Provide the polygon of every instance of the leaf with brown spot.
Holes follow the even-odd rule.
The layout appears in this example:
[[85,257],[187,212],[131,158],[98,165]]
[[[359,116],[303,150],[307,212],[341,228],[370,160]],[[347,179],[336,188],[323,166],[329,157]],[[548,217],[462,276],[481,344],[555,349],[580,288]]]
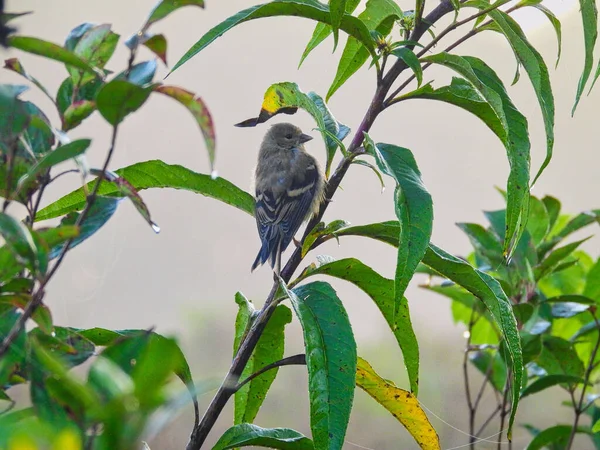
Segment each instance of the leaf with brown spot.
[[438,435],[420,405],[416,397],[409,392],[396,387],[393,383],[385,380],[378,375],[367,361],[358,357],[356,384],[392,414],[407,430],[423,450],[437,450],[441,449]]

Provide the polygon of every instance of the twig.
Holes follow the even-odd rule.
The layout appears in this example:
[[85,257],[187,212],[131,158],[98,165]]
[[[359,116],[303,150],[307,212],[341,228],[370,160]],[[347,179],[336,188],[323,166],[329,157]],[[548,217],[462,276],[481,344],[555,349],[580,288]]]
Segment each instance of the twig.
[[510,377],[507,378],[504,389],[503,398],[501,406],[500,415],[500,424],[498,436],[497,447],[498,450],[501,450],[502,442],[502,435],[504,430],[505,420],[508,413],[507,407],[508,403],[508,395],[510,391]]
[[476,408],[472,401],[470,387],[468,365],[468,358],[471,341],[471,332],[475,322],[475,309],[473,306],[471,313],[468,326],[468,336],[462,364],[466,400],[469,411],[469,445],[472,450],[475,448],[475,437],[474,432],[476,412]]
[[285,358],[270,364],[264,367],[258,371],[254,373],[249,376],[244,380],[237,384],[234,388],[234,393],[238,391],[245,385],[254,379],[268,371],[272,369],[284,366],[291,365],[306,365],[306,359],[305,354],[299,354],[289,357]]
[[484,422],[479,429],[476,434],[476,436],[479,436],[489,424],[493,419],[501,410],[502,406],[499,404],[490,415]]
[[[595,358],[600,346],[600,331],[589,360],[584,377],[584,380],[579,401],[575,406],[575,416],[571,432],[568,443],[566,447],[567,450],[571,449],[577,430],[580,417],[585,410],[583,407],[583,403],[590,376],[593,368]],[[594,310],[589,310],[596,324],[596,327],[600,327],[600,324],[596,316],[594,307]]]

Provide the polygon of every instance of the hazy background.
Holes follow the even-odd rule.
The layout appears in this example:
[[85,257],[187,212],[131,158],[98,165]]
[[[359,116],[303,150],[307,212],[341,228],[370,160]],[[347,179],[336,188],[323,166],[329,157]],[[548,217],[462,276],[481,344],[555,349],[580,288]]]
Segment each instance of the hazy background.
[[[266,267],[250,275],[249,268],[260,246],[252,217],[216,201],[182,191],[153,189],[142,194],[162,232],[156,236],[127,201],[95,237],[70,253],[46,292],[57,324],[81,327],[138,328],[156,327],[158,332],[178,336],[196,380],[218,382],[229,367],[236,307],[233,298],[237,289],[260,305],[271,286],[271,273]],[[342,50],[331,56],[332,41],[326,41],[297,69],[299,59],[315,23],[293,18],[251,21],[229,32],[166,80],[198,93],[209,106],[216,126],[218,174],[247,190],[262,134],[271,123],[290,120],[316,136],[312,119],[304,112],[275,119],[256,128],[234,128],[233,124],[258,114],[265,89],[274,82],[296,81],[303,90],[326,94]],[[454,226],[456,222],[484,222],[481,211],[503,208],[503,201],[493,186],[504,187],[508,171],[505,151],[497,138],[474,116],[440,102],[414,101],[402,103],[380,116],[370,134],[375,140],[402,145],[413,151],[435,203],[434,242],[454,254],[465,254],[470,249],[466,237]],[[556,140],[554,160],[534,189],[534,195],[551,194],[560,198],[565,210],[573,213],[599,206],[598,104],[600,89],[583,98],[574,119],[569,116],[583,62],[583,38],[576,4],[571,1],[554,1],[563,22],[563,58],[555,71],[556,37],[546,18],[536,11],[519,16],[532,42],[541,52],[550,68],[556,100]],[[421,398],[445,450],[467,444],[467,419],[461,373],[464,328],[452,324],[448,300],[420,290],[416,279],[407,292],[421,351]],[[121,125],[112,169],[153,158],[208,173],[207,155],[198,128],[187,111],[165,96],[152,96],[145,106]],[[137,30],[156,1],[8,0],[8,10],[36,12],[15,22],[21,33],[61,43],[70,30],[82,22],[110,23],[125,38]],[[350,285],[330,279],[348,310],[362,356],[371,362],[378,372],[406,389],[408,385],[400,351],[379,312],[365,294]],[[388,189],[381,195],[378,180],[366,169],[356,165],[348,174],[324,220],[345,219],[357,224],[393,219],[393,181],[386,180]],[[413,440],[394,418],[359,390],[347,437],[346,448],[403,449],[417,448]],[[305,368],[289,367],[281,369],[256,423],[262,426],[288,426],[310,435]],[[247,1],[207,2],[207,9],[184,8],[151,28],[154,33],[164,32],[169,40],[168,63],[173,64],[207,29],[254,2]],[[374,92],[374,71],[363,68],[328,103],[338,120],[356,129]],[[355,255],[389,278],[394,274],[395,251],[388,246],[353,237],[324,245],[316,252],[341,258]],[[517,65],[508,44],[499,34],[485,33],[460,46],[456,52],[483,57],[509,85]],[[539,106],[524,70],[519,83],[509,89],[515,103],[529,119],[532,142],[532,171],[536,172],[545,155],[545,140]],[[92,166],[100,166],[107,150],[110,128],[97,113],[69,135],[94,138],[88,157]],[[525,400],[517,418],[543,426],[570,419],[569,410],[545,401],[541,417],[539,400]],[[183,449],[193,420],[189,406],[175,422],[150,442],[152,449]],[[25,68],[55,92],[67,73],[62,65],[19,53]],[[77,175],[57,182],[45,197],[50,203],[79,185]],[[302,336],[296,320],[287,333],[286,355],[302,352]],[[232,410],[229,405],[210,437],[211,444],[231,424]],[[128,54],[121,42],[108,68],[117,71],[125,67]],[[50,103],[33,88],[24,96],[37,102],[59,123]],[[452,74],[434,67],[425,71],[425,79],[445,84]],[[320,139],[313,140],[309,147],[323,162],[324,148]],[[23,83],[18,76],[1,70],[0,82]],[[523,448],[527,440],[522,429],[515,430],[515,448]],[[435,50],[441,50],[463,34],[454,31]],[[594,256],[598,255],[598,238],[585,243]],[[204,409],[215,390],[200,397]],[[410,10],[414,3],[402,0],[399,6]],[[143,48],[139,60],[152,56]],[[168,71],[160,64],[159,80]],[[2,53],[10,58],[17,52]],[[438,3],[430,1],[425,10]]]

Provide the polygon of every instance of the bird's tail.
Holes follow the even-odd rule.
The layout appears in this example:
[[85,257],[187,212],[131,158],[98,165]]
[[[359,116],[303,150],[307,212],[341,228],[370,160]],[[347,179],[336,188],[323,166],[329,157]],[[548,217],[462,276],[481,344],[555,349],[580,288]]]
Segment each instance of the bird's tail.
[[265,239],[262,244],[261,248],[250,270],[253,271],[259,266],[263,264],[268,260],[269,260],[270,265],[273,269],[279,262],[281,250],[281,238],[280,233],[273,233],[275,234],[268,239]]

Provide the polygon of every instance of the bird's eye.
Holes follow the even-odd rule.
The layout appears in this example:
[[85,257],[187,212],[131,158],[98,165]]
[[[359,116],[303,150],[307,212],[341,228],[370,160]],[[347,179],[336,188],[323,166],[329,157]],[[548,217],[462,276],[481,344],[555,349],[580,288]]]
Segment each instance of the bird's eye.
[[291,133],[290,134],[286,134],[285,137],[285,138],[289,140],[289,139],[293,139],[291,138],[293,137]]

